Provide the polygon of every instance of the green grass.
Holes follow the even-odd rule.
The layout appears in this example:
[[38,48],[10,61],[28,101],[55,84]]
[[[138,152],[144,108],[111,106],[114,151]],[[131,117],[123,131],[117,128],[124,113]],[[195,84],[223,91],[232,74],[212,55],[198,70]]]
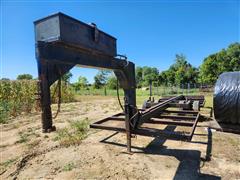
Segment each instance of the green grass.
[[70,126],[62,129],[57,130],[57,134],[55,138],[54,139],[55,141],[59,141],[61,146],[67,147],[71,145],[76,145],[80,144],[83,139],[87,137],[87,133],[89,128],[89,122],[87,118],[86,119],[72,122],[70,122]]
[[40,135],[35,132],[37,130],[33,128],[30,128],[26,131],[21,132],[17,133],[19,134],[19,140],[15,142],[18,143],[25,143],[29,141],[30,141],[31,138],[35,137],[39,137]]
[[76,167],[74,164],[75,163],[70,163],[66,164],[63,168],[63,171],[70,171]]
[[[191,90],[186,89],[182,89],[175,87],[166,87],[160,86],[162,87],[152,87],[152,92],[153,96],[164,96],[168,95],[187,94],[199,94],[199,89],[189,89]],[[77,95],[90,95],[109,96],[115,96],[117,95],[117,91],[113,89],[107,89],[106,87],[106,92],[104,88],[99,89],[95,89],[91,88],[92,89],[82,89],[79,91],[74,93]],[[149,96],[149,90],[144,90],[140,88],[138,89],[136,89],[136,95],[137,97],[142,96]],[[122,89],[119,90],[119,95],[123,97],[124,93]]]
[[211,94],[207,94],[203,96],[205,96],[206,104],[205,102],[205,107],[213,107],[213,95]]
[[[186,89],[182,89],[174,87],[153,87],[152,90],[152,94],[156,100],[163,96],[173,95],[177,96],[178,95],[184,94],[187,95],[199,95],[201,94],[199,90],[200,89],[189,89],[191,90]],[[100,89],[88,89],[90,90],[83,89],[75,93],[75,98],[78,100],[83,99],[85,95],[85,97],[95,96],[102,97],[107,96],[116,97],[117,95],[117,91],[112,89],[106,89],[106,96],[104,88]],[[136,90],[136,102],[138,107],[141,108],[145,100],[149,99],[149,90],[137,89]],[[120,99],[123,99],[124,93],[122,89],[119,90]],[[208,100],[208,102],[210,102],[211,103],[206,105],[210,106],[211,105],[212,107],[212,103]]]
[[1,170],[3,168],[4,169],[8,167],[13,163],[16,162],[17,158],[14,158],[10,159],[6,160],[8,161],[2,162],[0,164]]
[[36,147],[40,144],[41,140],[39,139],[35,139],[37,140],[34,140],[31,142],[27,144],[28,149],[32,149]]
[[22,132],[19,133],[20,139],[15,143],[24,143],[28,141],[29,141],[29,137],[28,139],[29,134],[26,134]]
[[[137,89],[136,92],[136,103],[139,109],[140,108],[141,108],[143,104],[144,101],[149,99],[149,91],[145,91],[140,89]],[[213,97],[212,93],[201,93],[197,90],[195,91],[191,91],[191,94],[185,94],[184,92],[184,95],[204,95],[206,100],[205,107],[213,107]],[[79,101],[87,101],[99,99],[105,99],[110,96],[91,95],[87,96],[79,95],[79,94],[74,97]],[[154,94],[153,95],[156,101],[157,100],[162,97],[162,96],[158,95]],[[120,98],[123,105],[123,91],[120,96]],[[169,95],[173,95],[177,96],[182,94],[168,94]],[[111,97],[116,98],[116,95],[111,95]],[[162,95],[164,96],[167,96],[167,94],[166,95]],[[113,91],[115,90],[110,90]]]

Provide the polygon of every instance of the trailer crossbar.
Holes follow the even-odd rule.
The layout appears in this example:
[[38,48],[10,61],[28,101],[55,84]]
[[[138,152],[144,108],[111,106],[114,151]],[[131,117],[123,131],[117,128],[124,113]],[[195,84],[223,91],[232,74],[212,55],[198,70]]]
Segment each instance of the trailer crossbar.
[[[200,115],[198,111],[182,110],[171,110],[173,109],[168,110],[169,106],[168,105],[174,100],[182,98],[182,96],[177,96],[179,97],[172,98],[164,102],[157,104],[150,108],[146,110],[141,110],[141,118],[144,118],[144,120],[137,128],[131,127],[130,130],[131,134],[152,137],[158,137],[162,136],[170,139],[177,140],[182,140],[191,141],[195,131]],[[109,117],[105,118],[94,123],[90,125],[91,128],[115,131],[125,133],[126,129],[124,123],[126,119],[122,117],[125,113],[119,113]],[[158,127],[156,127],[160,125],[161,126],[184,126],[190,128],[190,132],[174,131],[170,131],[164,130]],[[175,113],[177,115],[171,115]],[[149,119],[145,118],[149,116]]]

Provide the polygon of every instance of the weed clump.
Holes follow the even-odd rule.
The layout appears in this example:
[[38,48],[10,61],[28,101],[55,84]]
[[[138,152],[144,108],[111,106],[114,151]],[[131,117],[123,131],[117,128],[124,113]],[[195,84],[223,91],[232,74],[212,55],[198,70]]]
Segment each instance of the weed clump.
[[69,163],[67,164],[63,167],[63,171],[70,171],[75,168],[75,165],[73,163]]
[[10,159],[6,160],[8,161],[2,162],[0,164],[0,173],[4,173],[8,167],[9,167],[18,160],[16,159],[18,158],[14,158]]
[[67,147],[71,145],[79,145],[83,139],[84,139],[87,137],[87,133],[89,128],[89,122],[87,118],[86,119],[78,121],[70,122],[70,126],[68,127],[66,127],[57,131],[57,134],[55,138],[54,139],[55,141],[59,141],[61,146],[63,146]]
[[35,137],[39,137],[40,135],[36,133],[36,129],[32,128],[28,128],[27,130],[19,132],[18,134],[19,136],[19,140],[14,143],[24,143],[29,142],[31,138]]

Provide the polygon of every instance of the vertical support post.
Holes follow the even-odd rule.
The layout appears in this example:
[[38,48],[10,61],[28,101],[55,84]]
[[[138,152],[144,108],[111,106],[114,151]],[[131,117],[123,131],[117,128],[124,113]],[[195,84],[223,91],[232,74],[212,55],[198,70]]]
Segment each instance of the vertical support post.
[[54,129],[55,131],[55,127],[52,126],[52,121],[51,104],[50,91],[50,87],[48,79],[48,67],[47,63],[42,61],[38,60],[38,71],[40,83],[39,82],[40,88],[40,101],[42,109],[42,130],[44,133],[53,131]]
[[104,95],[107,96],[107,93],[106,86],[104,86]]
[[177,95],[179,95],[179,86],[181,85],[176,85],[177,91]]
[[119,71],[114,71],[114,72],[120,83],[120,84],[124,91],[124,98],[125,102],[124,106],[125,110],[124,109],[125,115],[125,125],[126,131],[127,145],[127,149],[128,153],[131,153],[131,131],[136,125],[137,121],[134,120],[136,119],[131,119],[135,114],[137,112],[136,105],[136,89],[135,72],[135,68],[134,63],[128,61],[127,60],[126,65],[123,66],[123,70]]
[[149,88],[150,92],[150,97],[152,97],[152,81],[150,80]]
[[214,108],[210,107],[210,117],[213,117],[213,109]]
[[136,109],[133,107],[136,107],[136,89],[134,88],[130,89],[124,89],[125,99],[125,105],[124,103],[125,111],[125,126],[126,130],[127,146],[127,152],[130,153],[131,153],[131,132],[132,128],[130,122],[132,116],[136,113]]
[[131,134],[130,119],[130,107],[128,103],[129,102],[125,102],[125,124],[126,130],[127,146],[127,152],[130,153],[131,153]]

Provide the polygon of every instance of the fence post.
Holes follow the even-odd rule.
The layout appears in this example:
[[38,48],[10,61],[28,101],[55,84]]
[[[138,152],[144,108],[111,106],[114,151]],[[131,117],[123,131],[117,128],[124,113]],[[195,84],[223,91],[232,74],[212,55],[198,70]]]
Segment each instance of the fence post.
[[150,97],[152,97],[152,81],[150,80],[149,88],[150,92]]
[[166,95],[165,94],[165,84],[163,87],[163,91],[162,96]]
[[187,84],[184,84],[185,93],[187,96]]
[[105,86],[104,89],[104,95],[107,96],[107,91]]

